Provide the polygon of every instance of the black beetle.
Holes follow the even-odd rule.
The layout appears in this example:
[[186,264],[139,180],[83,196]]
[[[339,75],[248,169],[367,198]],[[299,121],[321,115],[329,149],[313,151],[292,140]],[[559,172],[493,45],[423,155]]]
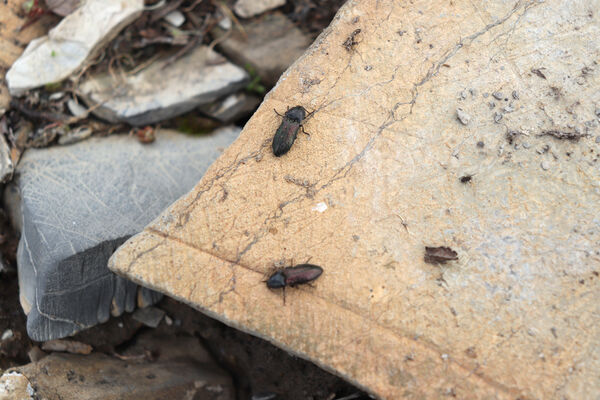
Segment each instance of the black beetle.
[[284,303],[285,305],[285,286],[293,287],[297,285],[306,284],[315,280],[323,273],[323,269],[319,266],[311,264],[300,264],[298,265],[284,268],[277,271],[270,276],[266,282],[268,288],[273,289],[283,288]]
[[[302,121],[307,117],[307,111],[301,106],[296,106],[286,111],[284,115],[280,114],[275,110],[277,114],[283,117],[282,121],[274,136],[272,146],[274,155],[278,157],[288,152],[295,141],[298,131],[302,125]],[[308,133],[303,130],[303,132],[308,135]]]

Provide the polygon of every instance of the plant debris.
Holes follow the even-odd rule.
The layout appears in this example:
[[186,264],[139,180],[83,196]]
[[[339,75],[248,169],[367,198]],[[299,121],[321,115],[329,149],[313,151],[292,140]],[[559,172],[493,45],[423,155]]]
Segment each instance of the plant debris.
[[48,351],[65,352],[76,354],[90,354],[92,351],[92,346],[81,342],[75,341],[58,339],[45,342],[41,345],[42,350]]
[[361,31],[361,29],[356,29],[350,34],[348,38],[344,41],[343,46],[349,53],[359,42],[356,41],[355,38]]
[[531,69],[531,72],[538,76],[539,77],[545,80],[547,80],[547,78],[543,72],[542,73],[541,69]]
[[427,247],[426,245],[425,250],[424,262],[432,264],[444,264],[448,261],[458,260],[458,254],[453,250],[451,248],[442,246],[438,247]]
[[588,135],[580,133],[576,131],[572,131],[566,132],[568,131],[554,130],[545,130],[538,136],[551,136],[557,139],[562,140],[566,140],[575,142],[579,141],[583,137]]

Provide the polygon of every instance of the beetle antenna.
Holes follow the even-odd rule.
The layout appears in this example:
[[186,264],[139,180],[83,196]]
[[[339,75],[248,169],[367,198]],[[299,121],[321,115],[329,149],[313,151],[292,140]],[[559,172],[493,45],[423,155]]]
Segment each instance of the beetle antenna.
[[278,112],[277,111],[274,107],[274,112],[279,116],[284,117],[284,115],[283,115]]

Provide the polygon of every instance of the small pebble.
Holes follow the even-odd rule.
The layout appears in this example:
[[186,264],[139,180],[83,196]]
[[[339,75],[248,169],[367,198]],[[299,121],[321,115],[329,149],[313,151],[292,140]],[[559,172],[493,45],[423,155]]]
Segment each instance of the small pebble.
[[164,18],[167,22],[175,27],[180,27],[185,21],[185,16],[180,11],[176,10],[167,14]]
[[1,341],[7,340],[13,337],[14,335],[12,330],[10,329],[6,329],[8,330],[5,330],[0,338]]
[[598,117],[600,117],[600,108],[596,108],[598,109],[595,109],[595,115]]
[[502,92],[494,92],[493,91],[492,96],[498,100],[502,100],[504,97]]
[[485,145],[483,141],[478,141],[477,143],[477,147],[482,148],[484,148]]
[[55,92],[49,96],[49,100],[53,101],[61,99],[65,94],[64,92]]
[[503,115],[497,112],[494,115],[494,122],[499,123],[499,122],[503,117]]
[[460,98],[461,100],[465,100],[467,98],[467,94],[464,90],[460,92]]
[[522,144],[523,148],[528,149],[530,148],[530,144],[526,142]]
[[512,104],[508,104],[510,105],[505,106],[503,110],[505,111],[503,112],[509,113],[514,111],[514,108]]
[[470,122],[471,116],[463,110],[461,108],[457,108],[456,112],[458,120],[464,125],[466,125]]
[[542,161],[541,166],[542,169],[544,170],[548,170],[549,168],[550,167],[548,162],[546,161]]
[[598,136],[597,138],[596,136],[595,143],[600,143],[600,136]]
[[493,109],[494,108],[496,104],[493,102],[489,102],[488,105],[490,109]]
[[364,67],[365,71],[369,71],[372,70],[373,67],[370,65],[368,65]]
[[485,98],[489,97],[489,93],[483,93],[483,97]]
[[513,99],[517,100],[519,99],[519,95],[517,91],[516,90],[512,92],[512,95]]

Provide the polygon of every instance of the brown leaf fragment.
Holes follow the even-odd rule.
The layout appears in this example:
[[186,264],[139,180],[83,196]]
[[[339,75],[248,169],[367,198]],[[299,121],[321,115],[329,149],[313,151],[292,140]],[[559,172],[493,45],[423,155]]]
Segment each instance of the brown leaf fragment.
[[546,80],[547,78],[543,72],[542,73],[541,69],[531,69],[531,72],[538,76],[539,77]]
[[424,261],[431,264],[443,264],[449,261],[458,260],[458,256],[456,252],[450,248],[442,246],[438,247],[429,247],[425,246],[425,252]]
[[588,135],[572,131],[551,130],[547,130],[542,132],[539,136],[551,136],[557,139],[562,140],[567,140],[575,142],[579,141],[579,139]]
[[63,340],[58,339],[45,342],[41,345],[42,350],[47,351],[64,352],[76,354],[90,354],[92,351],[92,346],[84,343],[75,341]]

